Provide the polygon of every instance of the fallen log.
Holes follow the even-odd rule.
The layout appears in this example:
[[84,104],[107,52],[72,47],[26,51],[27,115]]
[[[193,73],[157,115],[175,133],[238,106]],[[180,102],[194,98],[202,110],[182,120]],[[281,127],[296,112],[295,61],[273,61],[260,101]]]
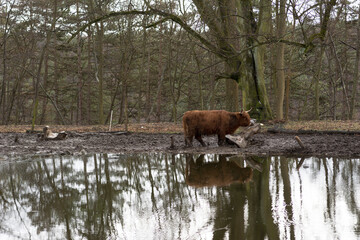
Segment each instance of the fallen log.
[[296,134],[337,134],[360,135],[360,131],[353,131],[335,130],[301,130],[303,129],[298,130],[294,130],[279,128],[271,128],[267,130],[268,133],[272,133],[276,134],[277,133]]
[[63,131],[58,133],[53,133],[49,128],[49,126],[45,126],[43,129],[43,133],[42,138],[44,140],[63,140],[67,137],[67,133]]
[[244,137],[240,136],[225,135],[227,136],[225,136],[226,138],[226,142],[231,145],[235,145],[240,148],[245,148],[247,144]]
[[240,136],[233,136],[229,134],[225,136],[226,138],[226,142],[230,144],[235,145],[240,148],[245,148],[247,144],[246,140],[252,136],[260,131],[262,125],[258,124],[253,125],[255,126],[251,126],[246,129]]
[[259,124],[254,124],[256,125],[247,128],[243,133],[244,134],[242,134],[245,139],[248,139],[249,138],[260,131],[261,127],[261,125]]
[[70,137],[77,137],[94,136],[101,136],[118,135],[125,135],[132,134],[129,132],[116,131],[106,132],[80,132],[70,131],[68,133]]

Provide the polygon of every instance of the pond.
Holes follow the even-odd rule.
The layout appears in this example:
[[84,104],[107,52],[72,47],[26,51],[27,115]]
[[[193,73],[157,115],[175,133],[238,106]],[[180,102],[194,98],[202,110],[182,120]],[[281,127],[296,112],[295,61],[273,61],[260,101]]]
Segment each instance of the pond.
[[359,182],[360,159],[310,158],[303,159],[279,157],[247,157],[219,155],[214,154],[200,155],[151,153],[130,155],[114,154],[101,154],[78,156],[59,156],[37,157],[0,162],[0,239],[360,239],[360,193]]

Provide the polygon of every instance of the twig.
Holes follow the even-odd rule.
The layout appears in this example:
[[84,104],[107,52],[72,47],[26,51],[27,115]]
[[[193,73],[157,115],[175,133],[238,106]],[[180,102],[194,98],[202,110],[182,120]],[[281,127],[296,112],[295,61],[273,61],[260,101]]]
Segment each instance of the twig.
[[302,148],[304,149],[305,147],[301,140],[298,136],[295,136],[295,139],[301,147]]

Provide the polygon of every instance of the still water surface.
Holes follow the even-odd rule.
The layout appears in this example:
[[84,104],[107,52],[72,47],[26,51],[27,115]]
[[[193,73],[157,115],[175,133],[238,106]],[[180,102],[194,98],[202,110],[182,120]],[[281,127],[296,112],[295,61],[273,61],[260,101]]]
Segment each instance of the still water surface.
[[327,239],[360,239],[360,159],[309,158],[303,159],[278,157],[250,158],[216,155],[195,155],[154,153],[129,155],[101,154],[82,156],[62,156],[40,157],[18,161],[0,162],[0,239]]

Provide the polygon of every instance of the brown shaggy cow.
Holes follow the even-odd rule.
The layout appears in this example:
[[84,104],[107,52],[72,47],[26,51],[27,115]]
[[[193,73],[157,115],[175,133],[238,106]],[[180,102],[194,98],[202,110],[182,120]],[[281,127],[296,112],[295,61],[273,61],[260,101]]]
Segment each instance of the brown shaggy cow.
[[193,137],[195,137],[204,147],[205,145],[200,135],[218,135],[218,144],[223,145],[225,141],[225,135],[234,133],[238,127],[243,126],[250,126],[250,117],[248,111],[234,112],[229,112],[222,110],[218,110],[200,111],[194,110],[196,111],[188,111],[184,113],[183,120],[183,124],[185,140],[185,146],[192,146]]
[[223,186],[227,186],[233,183],[245,183],[251,180],[253,175],[253,169],[248,167],[244,168],[240,167],[239,165],[232,161],[227,161],[224,157],[220,156],[220,162],[211,162],[203,163],[204,155],[202,155],[195,161],[189,156],[187,156],[186,172],[185,179],[186,177],[186,182],[189,186],[198,187]]

